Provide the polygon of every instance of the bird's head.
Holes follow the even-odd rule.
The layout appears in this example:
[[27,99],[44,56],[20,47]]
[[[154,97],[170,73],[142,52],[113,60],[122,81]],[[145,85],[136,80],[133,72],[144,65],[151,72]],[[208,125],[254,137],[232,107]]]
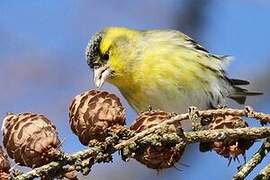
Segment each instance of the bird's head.
[[98,88],[102,86],[105,81],[107,81],[115,84],[122,79],[125,79],[131,73],[133,65],[139,52],[133,50],[136,49],[137,43],[136,43],[139,35],[138,31],[125,28],[115,27],[110,27],[112,28],[107,28],[102,31],[95,34],[90,41],[86,49],[86,59],[89,66],[94,72],[94,82]]

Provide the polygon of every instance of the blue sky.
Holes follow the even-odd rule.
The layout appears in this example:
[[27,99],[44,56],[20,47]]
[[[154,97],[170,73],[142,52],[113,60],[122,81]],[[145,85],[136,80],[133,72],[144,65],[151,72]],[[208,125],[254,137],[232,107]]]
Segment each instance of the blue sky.
[[[84,50],[91,35],[107,26],[125,26],[138,29],[169,28],[174,28],[177,21],[176,16],[184,11],[183,0],[170,0],[166,1],[146,0],[131,1],[115,0],[110,1],[88,0],[77,1],[73,0],[60,1],[46,0],[48,1],[32,0],[21,2],[10,0],[1,0],[0,6],[0,117],[4,117],[6,112],[19,112],[30,111],[45,114],[55,123],[64,142],[63,149],[68,152],[73,152],[84,148],[72,133],[68,126],[68,106],[72,98],[79,93],[90,88],[94,88],[92,80],[92,75],[84,59]],[[264,96],[248,100],[248,104],[261,111],[269,112],[269,93],[270,88],[268,74],[270,55],[270,2],[266,0],[228,0],[224,1],[212,0],[206,11],[204,24],[197,38],[199,42],[211,51],[217,54],[226,54],[233,55],[235,59],[227,71],[231,76],[251,80],[251,90],[260,90],[265,92]],[[127,163],[122,162],[116,154],[114,164],[95,166],[90,177],[94,179],[128,179],[142,180],[151,178],[160,179],[231,179],[239,163],[233,163],[227,168],[227,160],[212,153],[200,153],[196,145],[192,145],[193,148],[189,147],[181,161],[191,167],[185,167],[177,165],[182,171],[174,169],[163,171],[158,174],[154,171],[148,169],[134,161]],[[129,125],[135,117],[135,113],[123,98],[122,99],[127,109]],[[106,84],[103,89],[113,92],[122,97],[119,91],[113,86]],[[257,142],[248,153],[247,158],[261,145]],[[259,125],[251,121],[251,125]],[[185,29],[185,25],[179,28]],[[269,157],[263,164],[269,160]]]

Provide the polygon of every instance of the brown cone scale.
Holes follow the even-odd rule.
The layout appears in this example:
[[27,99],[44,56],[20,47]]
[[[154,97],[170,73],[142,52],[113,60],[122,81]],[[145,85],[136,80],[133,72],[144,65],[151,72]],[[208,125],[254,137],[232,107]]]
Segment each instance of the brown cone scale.
[[3,143],[6,149],[9,156],[14,159],[16,163],[30,167],[38,167],[48,163],[52,160],[53,153],[57,151],[59,147],[60,143],[56,129],[54,125],[43,115],[31,113],[22,113],[17,115],[13,114],[9,114],[4,118],[2,130],[3,132]]
[[[185,147],[185,142],[184,145],[180,147],[182,148],[175,150],[177,149],[173,146],[166,144],[165,144],[161,146],[154,146],[150,145],[143,149],[136,152],[135,159],[148,167],[154,169],[160,169],[169,168],[173,166],[178,161],[179,161],[184,151]],[[147,129],[159,124],[164,121],[169,119],[173,116],[171,114],[161,111],[148,111],[140,114],[136,120],[130,128],[132,130],[137,131],[135,132],[140,132]],[[172,133],[182,134],[184,140],[184,135],[181,126],[180,122],[174,122],[176,123],[170,125],[168,130]]]
[[0,179],[3,180],[7,180],[9,176],[10,164],[7,156],[2,149],[1,145],[0,148]]
[[[225,141],[218,141],[211,143],[201,143],[200,146],[201,151],[206,151],[214,149],[213,150],[218,154],[227,158],[231,159],[231,158],[235,159],[240,155],[245,155],[245,151],[249,149],[253,144],[255,140],[250,140],[240,139],[236,141],[223,142]],[[247,122],[242,119],[241,117],[235,116],[219,116],[214,118],[214,121],[209,124],[209,130],[230,128],[228,129],[243,128],[248,127],[248,126]]]
[[122,129],[125,124],[125,112],[119,98],[115,95],[104,91],[90,90],[76,96],[72,102],[69,109],[70,125],[72,130],[79,138],[80,142],[84,145],[88,145],[91,140],[95,140],[102,141],[108,136],[109,131],[117,132]]

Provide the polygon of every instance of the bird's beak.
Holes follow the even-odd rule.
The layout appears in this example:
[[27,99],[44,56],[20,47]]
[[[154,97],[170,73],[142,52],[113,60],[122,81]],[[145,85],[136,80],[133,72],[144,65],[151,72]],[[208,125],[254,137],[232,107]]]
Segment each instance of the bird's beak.
[[103,66],[102,66],[98,68],[94,69],[94,81],[97,88],[100,88],[110,75],[111,74],[111,70],[109,66],[107,65]]

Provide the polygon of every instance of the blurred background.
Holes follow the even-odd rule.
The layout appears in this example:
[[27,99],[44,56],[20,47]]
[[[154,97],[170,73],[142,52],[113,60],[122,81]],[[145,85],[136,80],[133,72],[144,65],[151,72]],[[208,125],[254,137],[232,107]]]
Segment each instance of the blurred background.
[[[270,2],[266,0],[169,0],[165,1],[149,0],[126,1],[122,0],[107,1],[103,0],[83,0],[79,1],[73,0],[58,1],[50,0],[45,1],[37,0],[31,0],[22,2],[13,0],[1,0],[0,5],[0,117],[3,118],[7,112],[21,112],[28,111],[46,114],[58,128],[63,144],[63,149],[67,152],[74,152],[85,148],[79,142],[76,136],[72,134],[68,124],[68,107],[72,98],[77,94],[94,87],[92,80],[92,75],[86,63],[84,56],[84,50],[91,36],[96,32],[107,26],[126,26],[130,28],[143,29],[170,28],[177,29],[191,36],[212,52],[219,54],[233,55],[235,59],[228,70],[229,77],[248,79],[251,83],[249,89],[265,92],[264,96],[248,99],[247,104],[252,106],[258,111],[270,112],[270,74],[269,70],[270,62]],[[95,165],[90,175],[80,179],[106,180],[104,179],[119,180],[129,179],[133,180],[162,179],[231,179],[240,164],[232,161],[231,166],[227,166],[228,160],[215,154],[214,152],[200,153],[197,145],[190,145],[187,149],[185,154],[176,167],[158,172],[148,169],[134,160],[126,163],[121,161],[118,155],[114,155],[114,163],[108,164]],[[128,119],[128,125],[134,120],[136,114],[123,98],[121,99],[127,109]],[[251,179],[269,162],[270,158],[266,158],[263,162],[247,179]],[[247,153],[247,159],[259,148],[261,143],[257,142]],[[122,97],[120,93],[116,88],[107,84],[102,89],[113,92]],[[259,126],[256,122],[249,121],[250,125]],[[181,163],[186,164],[190,167],[182,166]],[[230,106],[237,107],[236,103]]]

